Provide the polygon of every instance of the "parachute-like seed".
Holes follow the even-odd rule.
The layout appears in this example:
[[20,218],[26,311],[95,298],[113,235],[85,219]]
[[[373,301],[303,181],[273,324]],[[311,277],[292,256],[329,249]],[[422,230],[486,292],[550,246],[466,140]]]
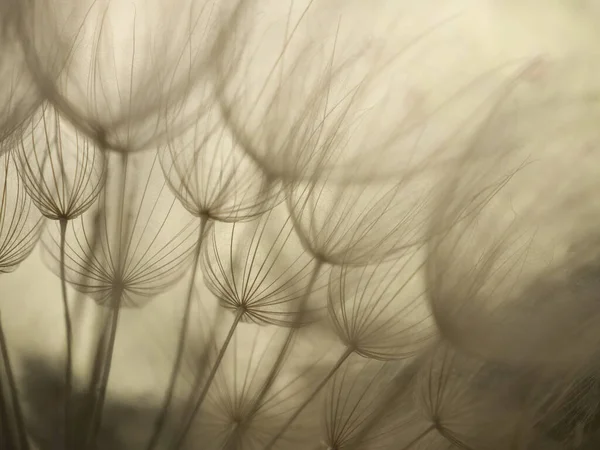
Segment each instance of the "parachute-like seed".
[[[242,147],[270,177],[293,181],[320,178],[324,173],[344,182],[362,181],[394,176],[406,168],[397,168],[400,153],[413,151],[425,120],[418,119],[419,102],[412,86],[390,85],[389,79],[399,56],[430,33],[426,33],[403,41],[392,55],[387,54],[369,37],[344,23],[344,18],[336,15],[337,20],[323,19],[329,14],[319,2],[308,1],[303,4],[270,2],[268,8],[272,18],[266,27],[255,19],[261,15],[252,5],[240,8],[230,21],[224,23],[214,50],[214,75],[218,102],[229,125]],[[310,33],[317,28],[320,33]]]
[[[306,297],[325,285],[314,279],[314,262],[312,257],[304,252],[296,238],[292,224],[284,208],[275,208],[252,222],[230,224],[220,223],[211,228],[202,252],[202,267],[206,284],[224,308],[235,314],[227,336],[220,345],[219,352],[201,391],[190,407],[195,411],[200,411],[216,373],[240,323],[251,322],[261,325],[270,325],[297,328],[313,318]],[[283,361],[284,351],[272,371],[270,377],[272,382]],[[267,395],[271,386],[265,386],[262,395]],[[288,348],[291,342],[289,335],[284,348]]]
[[[18,176],[11,152],[0,155],[0,275],[12,272],[29,256],[37,243],[44,223],[43,217],[34,206]],[[26,430],[16,383],[7,340],[2,325],[2,315],[0,310],[0,431],[3,435],[0,439],[0,444],[13,445],[18,442],[21,447],[26,441]]]
[[329,287],[328,306],[329,314],[335,330],[342,342],[356,353],[365,357],[382,360],[407,358],[419,354],[435,333],[424,296],[424,287],[421,276],[422,258],[419,252],[389,263],[360,267],[339,266],[332,269]]
[[[293,224],[283,209],[276,208],[254,221],[242,224],[218,224],[210,230],[207,243],[202,253],[202,267],[207,286],[217,298],[222,306],[235,313],[240,312],[242,321],[281,326],[299,326],[303,324],[297,322],[301,300],[305,295],[310,281],[314,263],[312,256],[303,250],[294,232]],[[313,293],[326,285],[321,281],[311,289]],[[303,321],[309,320],[311,315],[306,314]]]
[[239,222],[253,219],[272,208],[278,197],[278,190],[271,187],[269,181],[252,160],[245,155],[224,123],[217,110],[210,110],[205,112],[190,129],[177,138],[170,140],[166,148],[160,151],[161,164],[170,187],[179,200],[192,215],[199,217],[205,217],[212,221],[225,222]]
[[[44,95],[81,131],[95,140],[100,147],[122,152],[133,152],[152,149],[193,125],[198,112],[206,106],[206,76],[212,32],[220,7],[214,0],[179,0],[166,4],[160,0],[124,2],[108,0],[86,0],[79,2],[50,3],[38,0],[32,0],[20,28],[19,38],[27,56],[28,65]],[[61,74],[56,81],[55,73]]]
[[37,114],[33,117],[28,128],[15,149],[15,158],[21,179],[29,195],[43,215],[53,220],[73,220],[87,210],[96,200],[102,188],[104,180],[104,155],[99,152],[94,144],[64,120],[52,105],[44,103]]
[[[119,168],[117,155],[109,155],[108,162],[113,169],[109,174],[98,203],[79,219],[71,222],[71,227],[66,246],[66,278],[73,287],[94,299],[97,304],[113,307],[114,295],[118,294],[120,305],[124,307],[139,307],[174,284],[187,270],[191,254],[196,241],[198,224],[185,213],[168,188],[163,178],[157,156],[147,155],[127,156]],[[57,272],[58,254],[58,240],[55,232],[48,232],[44,237],[45,259],[52,270]],[[92,242],[95,226],[99,226],[98,241]]]
[[0,157],[0,273],[9,273],[15,270],[29,255],[37,243],[44,223],[43,218],[27,194],[24,184],[18,177],[13,155],[9,153]]
[[414,174],[399,182],[387,183],[341,185],[324,180],[313,182],[301,182],[287,185],[287,203],[290,213],[303,244],[308,251],[324,262],[336,265],[353,265],[358,266],[375,263],[400,257],[425,243],[424,228],[428,222],[431,204],[433,199],[430,172]]
[[[124,307],[140,307],[158,294],[165,291],[181,278],[188,268],[198,233],[198,225],[179,204],[166,185],[157,156],[142,153],[138,155],[112,154],[108,156],[108,176],[99,200],[89,211],[70,223],[71,232],[67,235],[65,250],[65,278],[72,287],[94,299],[96,303],[107,308],[110,313],[106,328],[100,330],[99,350],[95,357],[98,362],[94,371],[92,393],[93,405],[87,439],[93,442],[99,429],[103,402],[106,391],[120,310]],[[60,241],[55,230],[46,235],[44,240],[45,258],[51,270],[57,272],[60,265]]]
[[52,105],[45,102],[31,120],[30,125],[24,132],[14,151],[20,177],[29,195],[42,214],[50,219],[58,221],[61,228],[60,245],[60,266],[67,347],[65,369],[67,392],[65,399],[65,420],[66,426],[65,439],[69,440],[70,426],[70,416],[69,407],[72,378],[72,327],[66,288],[65,267],[65,237],[67,229],[67,222],[76,218],[86,211],[97,199],[104,182],[104,154],[97,150],[92,141],[85,137],[64,120]]
[[193,215],[200,218],[201,228],[195,251],[186,304],[170,383],[166,393],[163,413],[159,415],[148,449],[152,450],[156,446],[171,403],[176,380],[181,364],[187,334],[189,311],[191,304],[191,292],[197,275],[201,248],[204,243],[206,229],[216,222],[241,222],[254,219],[270,209],[280,200],[278,183],[265,177],[256,165],[239,148],[228,129],[224,125],[218,111],[208,110],[202,112],[195,125],[178,138],[171,139],[166,148],[160,150],[161,165],[170,188],[184,207]]

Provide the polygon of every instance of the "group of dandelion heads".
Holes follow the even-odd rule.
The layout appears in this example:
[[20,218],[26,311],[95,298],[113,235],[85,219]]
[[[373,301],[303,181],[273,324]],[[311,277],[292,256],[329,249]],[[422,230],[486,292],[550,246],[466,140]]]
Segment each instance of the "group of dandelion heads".
[[[417,56],[424,59],[444,21],[402,40],[390,29],[362,35],[337,2],[254,0],[80,0],[74,1],[0,0],[0,273],[11,273],[37,249],[57,282],[47,300],[62,310],[64,338],[60,360],[19,355],[0,308],[0,450],[187,450],[588,449],[600,446],[600,370],[599,358],[600,222],[598,146],[600,113],[598,67],[592,57],[518,61],[502,64],[450,94],[418,89],[406,72]],[[115,381],[114,364],[124,317],[137,317],[152,301],[181,305],[175,325],[158,316],[152,335],[172,333],[164,386],[154,388],[147,403],[128,402],[110,391]],[[468,126],[436,129],[472,91],[489,90],[471,111]],[[29,302],[16,291],[6,301]],[[142,368],[144,372],[165,371],[165,367]]]

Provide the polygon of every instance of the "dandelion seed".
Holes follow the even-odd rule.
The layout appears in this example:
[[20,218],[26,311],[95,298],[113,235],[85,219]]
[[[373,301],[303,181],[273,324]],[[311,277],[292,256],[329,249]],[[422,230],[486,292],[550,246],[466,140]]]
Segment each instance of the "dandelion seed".
[[[0,6],[0,36],[2,40],[1,48],[2,56],[0,60],[0,77],[3,81],[0,91],[0,154],[9,151],[18,139],[20,129],[42,102],[42,95],[36,88],[34,81],[29,72],[25,63],[25,58],[14,35],[15,24],[11,23],[11,18],[18,20],[17,7],[11,0]],[[1,20],[6,18],[6,24]]]
[[[139,307],[170,287],[183,276],[188,267],[198,232],[198,225],[188,217],[168,188],[164,180],[157,155],[152,157],[144,153],[139,155],[120,155],[120,166],[118,155],[108,155],[109,173],[98,203],[79,219],[71,222],[71,230],[66,240],[65,277],[72,287],[94,299],[96,303],[109,309],[110,319],[103,330],[100,344],[104,349],[96,357],[105,361],[102,375],[94,382],[99,384],[99,399],[94,413],[96,422],[92,426],[99,426],[99,418],[110,367],[110,363],[121,307]],[[45,257],[51,269],[57,271],[59,239],[54,231],[45,237]]]
[[[408,257],[389,264],[351,268],[344,266],[333,268],[330,276],[328,302],[329,315],[336,333],[346,348],[324,378],[317,384],[307,402],[312,401],[353,354],[378,360],[405,359],[421,352],[435,334],[429,319],[430,314],[422,298],[423,287],[418,276],[423,263],[419,261],[419,254],[416,252]],[[309,403],[301,405],[286,425],[290,425]]]
[[[430,112],[423,113],[423,101],[414,104],[416,82],[408,81],[410,69],[398,66],[402,56],[446,23],[437,24],[417,35],[399,37],[391,53],[385,39],[381,39],[381,45],[372,37],[382,29],[371,30],[367,20],[362,20],[359,28],[337,10],[333,17],[326,5],[311,0],[304,2],[268,2],[269,17],[273,19],[264,26],[257,19],[261,13],[250,4],[233,15],[235,20],[225,21],[215,47],[214,75],[218,102],[229,125],[243,149],[270,177],[291,181],[321,178],[324,174],[343,182],[368,181],[394,178],[406,169],[407,163],[420,168],[433,152],[425,147],[421,152],[413,151],[420,146]],[[393,25],[384,29],[392,34],[399,23],[393,20]]]
[[306,249],[324,262],[336,265],[365,265],[396,258],[422,245],[424,241],[423,228],[428,222],[429,208],[433,197],[428,172],[416,176],[415,180],[408,179],[397,183],[382,183],[365,186],[361,184],[341,185],[324,181],[292,184],[287,189],[287,204],[298,233]]
[[[206,284],[219,301],[222,306],[235,314],[229,333],[221,345],[217,359],[205,384],[195,403],[194,410],[199,410],[223,356],[239,324],[243,322],[251,322],[262,325],[273,325],[287,327],[297,327],[303,325],[312,315],[306,310],[305,299],[307,292],[313,292],[320,287],[312,278],[313,268],[313,259],[302,251],[302,247],[295,239],[294,229],[287,215],[279,216],[286,210],[279,208],[268,212],[258,219],[248,223],[218,224],[210,230],[202,255],[202,266]],[[280,370],[274,366],[274,371]]]
[[[36,210],[17,175],[12,153],[0,155],[0,273],[9,273],[13,271],[30,255],[38,241],[44,221],[40,213]],[[24,450],[28,448],[26,430],[18,396],[7,340],[2,325],[0,312],[0,426],[3,436],[1,441],[8,440],[6,444]]]
[[52,105],[45,103],[31,121],[29,132],[23,136],[15,150],[15,157],[20,176],[29,195],[43,215],[53,220],[71,220],[79,216],[91,206],[101,191],[104,179],[104,157],[91,142],[64,120]]
[[[209,0],[181,0],[167,4],[159,0],[125,3],[108,0],[94,0],[53,4],[35,0],[31,2],[30,11],[25,17],[19,33],[20,40],[28,56],[28,65],[45,96],[81,131],[95,140],[98,146],[122,152],[131,152],[153,149],[193,124],[198,112],[205,104],[206,69],[213,24],[219,6]],[[58,80],[54,81],[52,74],[60,72]]]
[[[65,237],[68,221],[76,218],[89,208],[99,195],[104,181],[104,155],[100,154],[91,143],[64,121],[51,105],[43,104],[38,114],[32,118],[30,128],[20,141],[15,150],[18,172],[27,192],[41,213],[47,218],[59,221],[61,229],[60,246],[60,266],[66,337],[66,350],[65,373],[67,392],[65,399],[65,418],[66,428],[65,439],[69,439],[69,429],[70,417],[69,406],[72,381],[72,328],[67,293],[65,273]],[[65,442],[66,449],[70,446]]]
[[222,122],[218,112],[208,111],[202,113],[196,124],[179,138],[171,140],[166,148],[160,151],[161,165],[170,188],[182,205],[193,215],[200,219],[200,234],[197,240],[186,302],[175,360],[166,394],[162,413],[158,417],[148,449],[152,450],[156,446],[170,406],[176,381],[181,364],[187,333],[192,290],[196,279],[201,248],[204,242],[205,232],[215,222],[241,222],[253,219],[272,208],[279,200],[279,188],[278,184],[264,177],[261,171],[239,150],[231,135]]
[[422,262],[419,253],[414,254],[392,262],[358,268],[343,266],[335,267],[331,273],[328,308],[334,328],[341,341],[359,355],[380,360],[399,359],[411,357],[422,351],[434,334],[434,329],[430,320],[430,313],[424,300],[424,288],[421,277]]
[[[297,322],[297,312],[299,301],[305,294],[313,267],[313,258],[304,252],[294,233],[294,229],[290,219],[281,213],[284,211],[278,208],[265,214],[255,221],[244,224],[218,225],[211,230],[207,244],[202,255],[202,267],[207,286],[217,298],[222,306],[235,313],[240,312],[242,321],[288,327],[302,325]],[[324,283],[319,283],[312,292],[324,286]]]

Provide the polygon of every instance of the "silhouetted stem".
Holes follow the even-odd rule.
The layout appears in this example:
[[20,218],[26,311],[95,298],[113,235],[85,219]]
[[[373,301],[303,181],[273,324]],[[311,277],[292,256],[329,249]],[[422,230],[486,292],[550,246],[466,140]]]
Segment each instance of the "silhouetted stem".
[[236,314],[233,322],[225,339],[222,344],[214,364],[211,370],[200,394],[186,420],[181,433],[177,439],[176,437],[176,445],[168,447],[174,449],[178,449],[182,446],[193,423],[207,394],[217,372],[222,362],[225,353],[228,347],[238,325],[245,312],[243,309],[239,309]]
[[[29,443],[24,418],[19,401],[17,387],[12,369],[12,365],[10,361],[10,357],[0,315],[0,352],[4,365],[4,369],[9,388],[15,424],[20,449],[25,450],[29,450]],[[2,394],[5,411],[4,412],[10,419],[10,414],[6,406],[6,400]],[[7,424],[9,431],[10,429],[10,424]]]
[[426,429],[422,432],[414,439],[401,449],[402,450],[409,450],[422,439],[426,436],[432,431],[436,428],[436,426],[432,424]]
[[[246,416],[247,420],[239,426],[240,430],[238,434],[242,434],[244,430],[251,422],[253,417],[259,409],[265,396],[266,396],[273,384],[289,351],[297,330],[292,326],[288,331],[285,341],[274,364],[273,365],[265,382],[258,395],[253,403],[252,408]],[[308,285],[300,301],[300,306],[297,315],[297,323],[302,323],[306,312],[308,302],[317,279],[324,264],[322,260],[316,260]],[[235,449],[235,443],[231,440],[224,445],[224,448],[231,450]]]
[[202,216],[200,222],[199,235],[196,244],[192,267],[192,271],[189,283],[183,317],[179,335],[176,356],[171,373],[168,387],[160,411],[154,424],[153,433],[150,439],[147,449],[152,450],[156,447],[158,440],[166,422],[167,415],[172,402],[177,379],[180,371],[187,339],[193,294],[198,268],[200,254],[205,231],[208,220],[207,216]]
[[324,378],[313,391],[311,395],[306,398],[305,400],[286,422],[282,428],[271,440],[264,448],[263,450],[270,450],[297,418],[301,413],[314,399],[325,386],[343,364],[354,351],[354,348],[348,347],[340,357]]
[[121,153],[121,175],[119,180],[118,201],[119,214],[115,230],[116,245],[114,249],[116,264],[114,271],[114,276],[111,299],[111,314],[108,324],[108,330],[104,330],[98,346],[98,356],[95,368],[92,380],[92,392],[93,404],[90,419],[90,427],[85,447],[91,450],[95,449],[95,443],[100,428],[108,383],[111,369],[117,330],[124,288],[122,281],[124,267],[123,254],[123,240],[126,178],[128,157],[126,153]]
[[64,437],[65,449],[70,449],[70,406],[72,391],[72,351],[73,347],[72,340],[72,325],[70,315],[67,293],[67,286],[65,272],[65,247],[67,224],[67,219],[61,217],[60,221],[60,273],[62,294],[63,310],[65,326],[66,344],[65,377],[64,424],[65,422]]

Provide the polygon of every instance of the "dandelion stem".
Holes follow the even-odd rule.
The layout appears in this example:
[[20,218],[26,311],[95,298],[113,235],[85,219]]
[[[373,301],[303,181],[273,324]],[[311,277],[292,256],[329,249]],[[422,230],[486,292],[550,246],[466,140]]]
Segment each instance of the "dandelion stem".
[[101,371],[101,375],[96,386],[94,386],[94,396],[95,400],[90,421],[90,432],[88,438],[88,444],[87,448],[91,449],[95,448],[95,442],[101,423],[102,415],[111,368],[118,324],[118,320],[120,315],[120,306],[122,295],[118,290],[113,296],[113,304],[109,324],[108,337],[108,341],[103,353]]
[[67,294],[67,290],[65,270],[65,244],[68,219],[64,218],[59,219],[60,227],[60,272],[62,295],[64,320],[65,324],[66,344],[65,377],[64,424],[65,422],[64,436],[65,442],[64,442],[66,450],[70,449],[70,406],[72,391],[72,352],[73,346],[72,325],[71,321]]
[[128,155],[124,152],[121,156],[121,172],[119,181],[118,200],[119,215],[114,232],[116,245],[115,254],[116,268],[114,268],[111,304],[111,313],[108,323],[108,329],[104,329],[98,346],[98,353],[96,361],[101,363],[95,366],[92,381],[92,392],[93,404],[90,419],[90,428],[87,436],[85,448],[92,450],[95,448],[95,442],[101,425],[102,415],[112,363],[122,299],[124,294],[123,273],[125,263],[123,259],[123,236],[126,226],[124,222],[125,210],[125,197]]
[[[18,434],[19,448],[23,450],[29,450],[29,441],[28,441],[24,418],[20,405],[16,383],[12,369],[8,347],[1,320],[1,313],[0,316],[0,352],[3,361],[10,394],[17,435]],[[6,400],[1,393],[0,406],[4,406],[2,412],[10,417],[10,415],[5,405]],[[8,431],[10,429],[10,424],[7,424]],[[2,390],[2,386],[0,384],[0,391]]]
[[223,359],[224,355],[235,332],[235,331],[245,312],[245,309],[239,309],[236,314],[233,322],[225,339],[222,344],[214,364],[210,372],[201,392],[185,422],[183,429],[176,441],[176,445],[168,448],[178,449],[182,446],[193,423],[207,394]]
[[273,437],[263,450],[270,450],[293,423],[305,408],[310,404],[343,364],[354,351],[353,347],[347,347],[346,349],[328,373],[312,392],[286,422],[279,432]]
[[[240,433],[251,423],[252,418],[260,408],[263,400],[272,386],[288,353],[298,328],[292,327],[288,331],[286,338],[277,358],[272,367],[267,378],[258,395],[254,401],[251,409],[246,416],[248,419],[239,425]],[[297,315],[297,323],[299,324],[303,322],[307,304],[318,277],[324,264],[322,260],[317,259],[312,272],[311,277],[304,293],[300,301],[300,306]],[[225,444],[224,448],[233,450],[235,446],[234,442],[230,440]]]
[[432,424],[422,432],[404,447],[400,450],[409,450],[422,439],[435,429],[437,427],[433,424]]
[[188,332],[193,293],[197,275],[200,254],[205,231],[208,219],[204,214],[201,218],[198,239],[196,243],[191,275],[188,287],[184,312],[178,340],[177,352],[171,373],[168,387],[159,413],[154,423],[153,432],[146,450],[153,450],[158,443],[158,440],[166,422],[167,414],[171,405],[178,376],[181,366]]

